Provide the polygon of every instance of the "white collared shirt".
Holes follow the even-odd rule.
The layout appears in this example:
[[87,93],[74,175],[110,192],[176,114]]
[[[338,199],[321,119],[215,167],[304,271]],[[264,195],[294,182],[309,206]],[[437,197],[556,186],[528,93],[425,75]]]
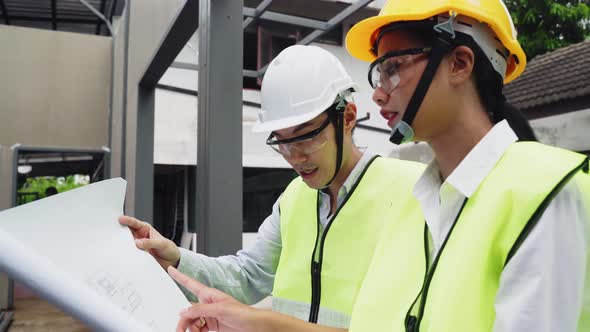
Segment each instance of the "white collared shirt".
[[[590,242],[588,217],[585,212],[581,194],[576,183],[570,182],[551,202],[536,225],[506,266],[501,274],[500,285],[495,301],[496,317],[493,332],[549,331],[562,332],[576,331],[579,316],[582,306],[584,291],[590,290],[590,282],[585,284],[586,259]],[[517,136],[505,120],[495,125],[467,155],[443,183],[436,161],[432,161],[414,187],[414,195],[420,203],[429,229],[432,248],[430,262],[436,256],[449,232],[456,217],[465,199],[470,197],[493,168],[510,145],[517,141]]]

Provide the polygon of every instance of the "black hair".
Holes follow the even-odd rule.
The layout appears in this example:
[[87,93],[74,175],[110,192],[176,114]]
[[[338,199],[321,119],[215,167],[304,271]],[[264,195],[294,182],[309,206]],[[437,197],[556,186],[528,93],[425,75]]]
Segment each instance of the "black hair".
[[507,102],[506,98],[503,93],[503,80],[500,74],[495,70],[485,54],[477,44],[473,40],[472,36],[466,36],[467,41],[462,44],[472,49],[475,55],[475,59],[473,73],[477,90],[481,101],[490,116],[493,123],[497,123],[505,119],[521,141],[537,141],[535,134],[529,122],[523,113],[515,107]]
[[[344,121],[343,116],[343,115],[345,111],[344,109],[338,109],[338,105],[340,104],[340,97],[336,97],[336,98],[333,104],[325,111],[327,114],[330,121],[336,130],[338,127],[339,116],[342,116],[342,121]],[[352,129],[351,134],[353,135],[356,128],[356,122],[355,125]],[[348,101],[344,100],[344,107],[346,107],[349,103]]]
[[[455,46],[468,46],[475,54],[473,73],[477,92],[486,111],[490,116],[491,121],[495,124],[505,119],[521,141],[538,141],[529,122],[523,113],[515,107],[507,102],[506,98],[503,93],[503,80],[500,74],[495,70],[485,54],[470,35],[456,31]],[[428,20],[419,25],[414,25],[411,29],[401,28],[412,37],[427,45],[432,45],[436,37],[432,21]]]

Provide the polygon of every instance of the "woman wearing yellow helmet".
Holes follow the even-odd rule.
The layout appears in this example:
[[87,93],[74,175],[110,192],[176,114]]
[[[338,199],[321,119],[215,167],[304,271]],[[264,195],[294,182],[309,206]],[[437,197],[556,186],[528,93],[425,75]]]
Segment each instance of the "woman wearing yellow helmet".
[[[392,130],[394,144],[418,139],[428,142],[435,152],[435,159],[415,185],[414,194],[421,204],[426,222],[395,223],[384,232],[355,304],[350,331],[454,331],[590,331],[590,292],[584,291],[590,274],[588,261],[590,205],[583,195],[589,191],[588,160],[585,156],[537,143],[532,130],[523,115],[505,103],[501,87],[524,71],[526,58],[516,39],[516,32],[505,6],[500,0],[388,0],[379,15],[360,22],[347,34],[347,48],[353,56],[371,62],[368,79],[375,90],[373,97]],[[343,331],[307,323],[274,313],[244,307],[227,296],[171,271],[173,278],[196,292],[205,304],[196,305],[182,313],[178,332],[192,326],[194,331]]]
[[[513,81],[524,69],[526,58],[516,39],[516,33],[508,12],[501,0],[425,0],[419,1],[389,0],[378,16],[359,22],[347,35],[347,48],[353,56],[370,62],[369,81],[374,89],[373,100],[378,104],[392,131],[391,141],[397,144],[414,140],[426,141],[433,149],[435,158],[415,185],[414,194],[421,204],[426,223],[407,225],[403,232],[396,228],[385,235],[355,306],[351,330],[402,331],[588,331],[590,315],[585,278],[588,265],[588,228],[590,203],[582,196],[590,187],[582,184],[588,181],[588,159],[582,155],[536,143],[533,131],[524,116],[506,103],[502,92],[503,82]],[[376,297],[390,297],[389,301],[375,301]]]

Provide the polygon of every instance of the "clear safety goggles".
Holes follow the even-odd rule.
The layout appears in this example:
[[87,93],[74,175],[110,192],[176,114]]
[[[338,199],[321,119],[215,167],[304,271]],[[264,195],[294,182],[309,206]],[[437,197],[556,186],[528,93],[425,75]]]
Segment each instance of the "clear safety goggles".
[[380,88],[382,89],[384,93],[389,94],[397,87],[401,80],[404,68],[410,68],[418,57],[424,54],[428,54],[432,50],[429,46],[428,48],[415,48],[388,52],[373,62],[369,67],[368,78],[370,84],[373,89]]
[[278,140],[274,137],[274,133],[271,133],[266,142],[271,148],[285,157],[291,157],[292,155],[299,154],[309,155],[322,149],[328,143],[328,138],[322,132],[330,123],[330,116],[318,128],[310,132],[290,139]]

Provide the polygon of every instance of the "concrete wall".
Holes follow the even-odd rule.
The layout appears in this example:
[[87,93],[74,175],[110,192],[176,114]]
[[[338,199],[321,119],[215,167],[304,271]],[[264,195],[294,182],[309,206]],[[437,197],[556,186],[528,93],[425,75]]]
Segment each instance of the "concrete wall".
[[532,120],[530,122],[539,140],[543,143],[568,149],[575,151],[590,151],[590,109],[586,109],[573,112]]
[[[125,68],[125,27],[128,23],[122,20],[119,25],[119,31],[116,37],[115,84],[115,103],[113,119],[113,136],[112,177],[123,176],[128,181],[126,203],[126,213],[134,216],[135,194],[133,190],[136,181],[135,160],[137,137],[137,118],[138,84],[147,66],[165,34],[185,1],[181,0],[130,0],[128,3],[130,12],[128,26],[129,27],[127,68]],[[125,153],[124,170],[121,169],[121,153]],[[124,126],[125,138],[120,136]],[[127,70],[127,80],[124,81],[125,70]],[[124,150],[122,144],[123,140],[125,145]]]
[[0,44],[2,48],[0,55],[0,116],[0,144],[7,146],[17,143],[27,146],[44,147],[96,148],[107,145],[108,102],[110,81],[111,39],[108,37],[7,26],[1,26],[0,31]]
[[108,121],[111,51],[111,39],[107,37],[8,26],[2,25],[0,29],[0,44],[2,48],[0,55],[0,142],[2,148],[0,152],[0,210],[11,206],[13,166],[13,152],[11,148],[16,143],[30,147],[74,148],[83,149],[99,149],[108,144]]

